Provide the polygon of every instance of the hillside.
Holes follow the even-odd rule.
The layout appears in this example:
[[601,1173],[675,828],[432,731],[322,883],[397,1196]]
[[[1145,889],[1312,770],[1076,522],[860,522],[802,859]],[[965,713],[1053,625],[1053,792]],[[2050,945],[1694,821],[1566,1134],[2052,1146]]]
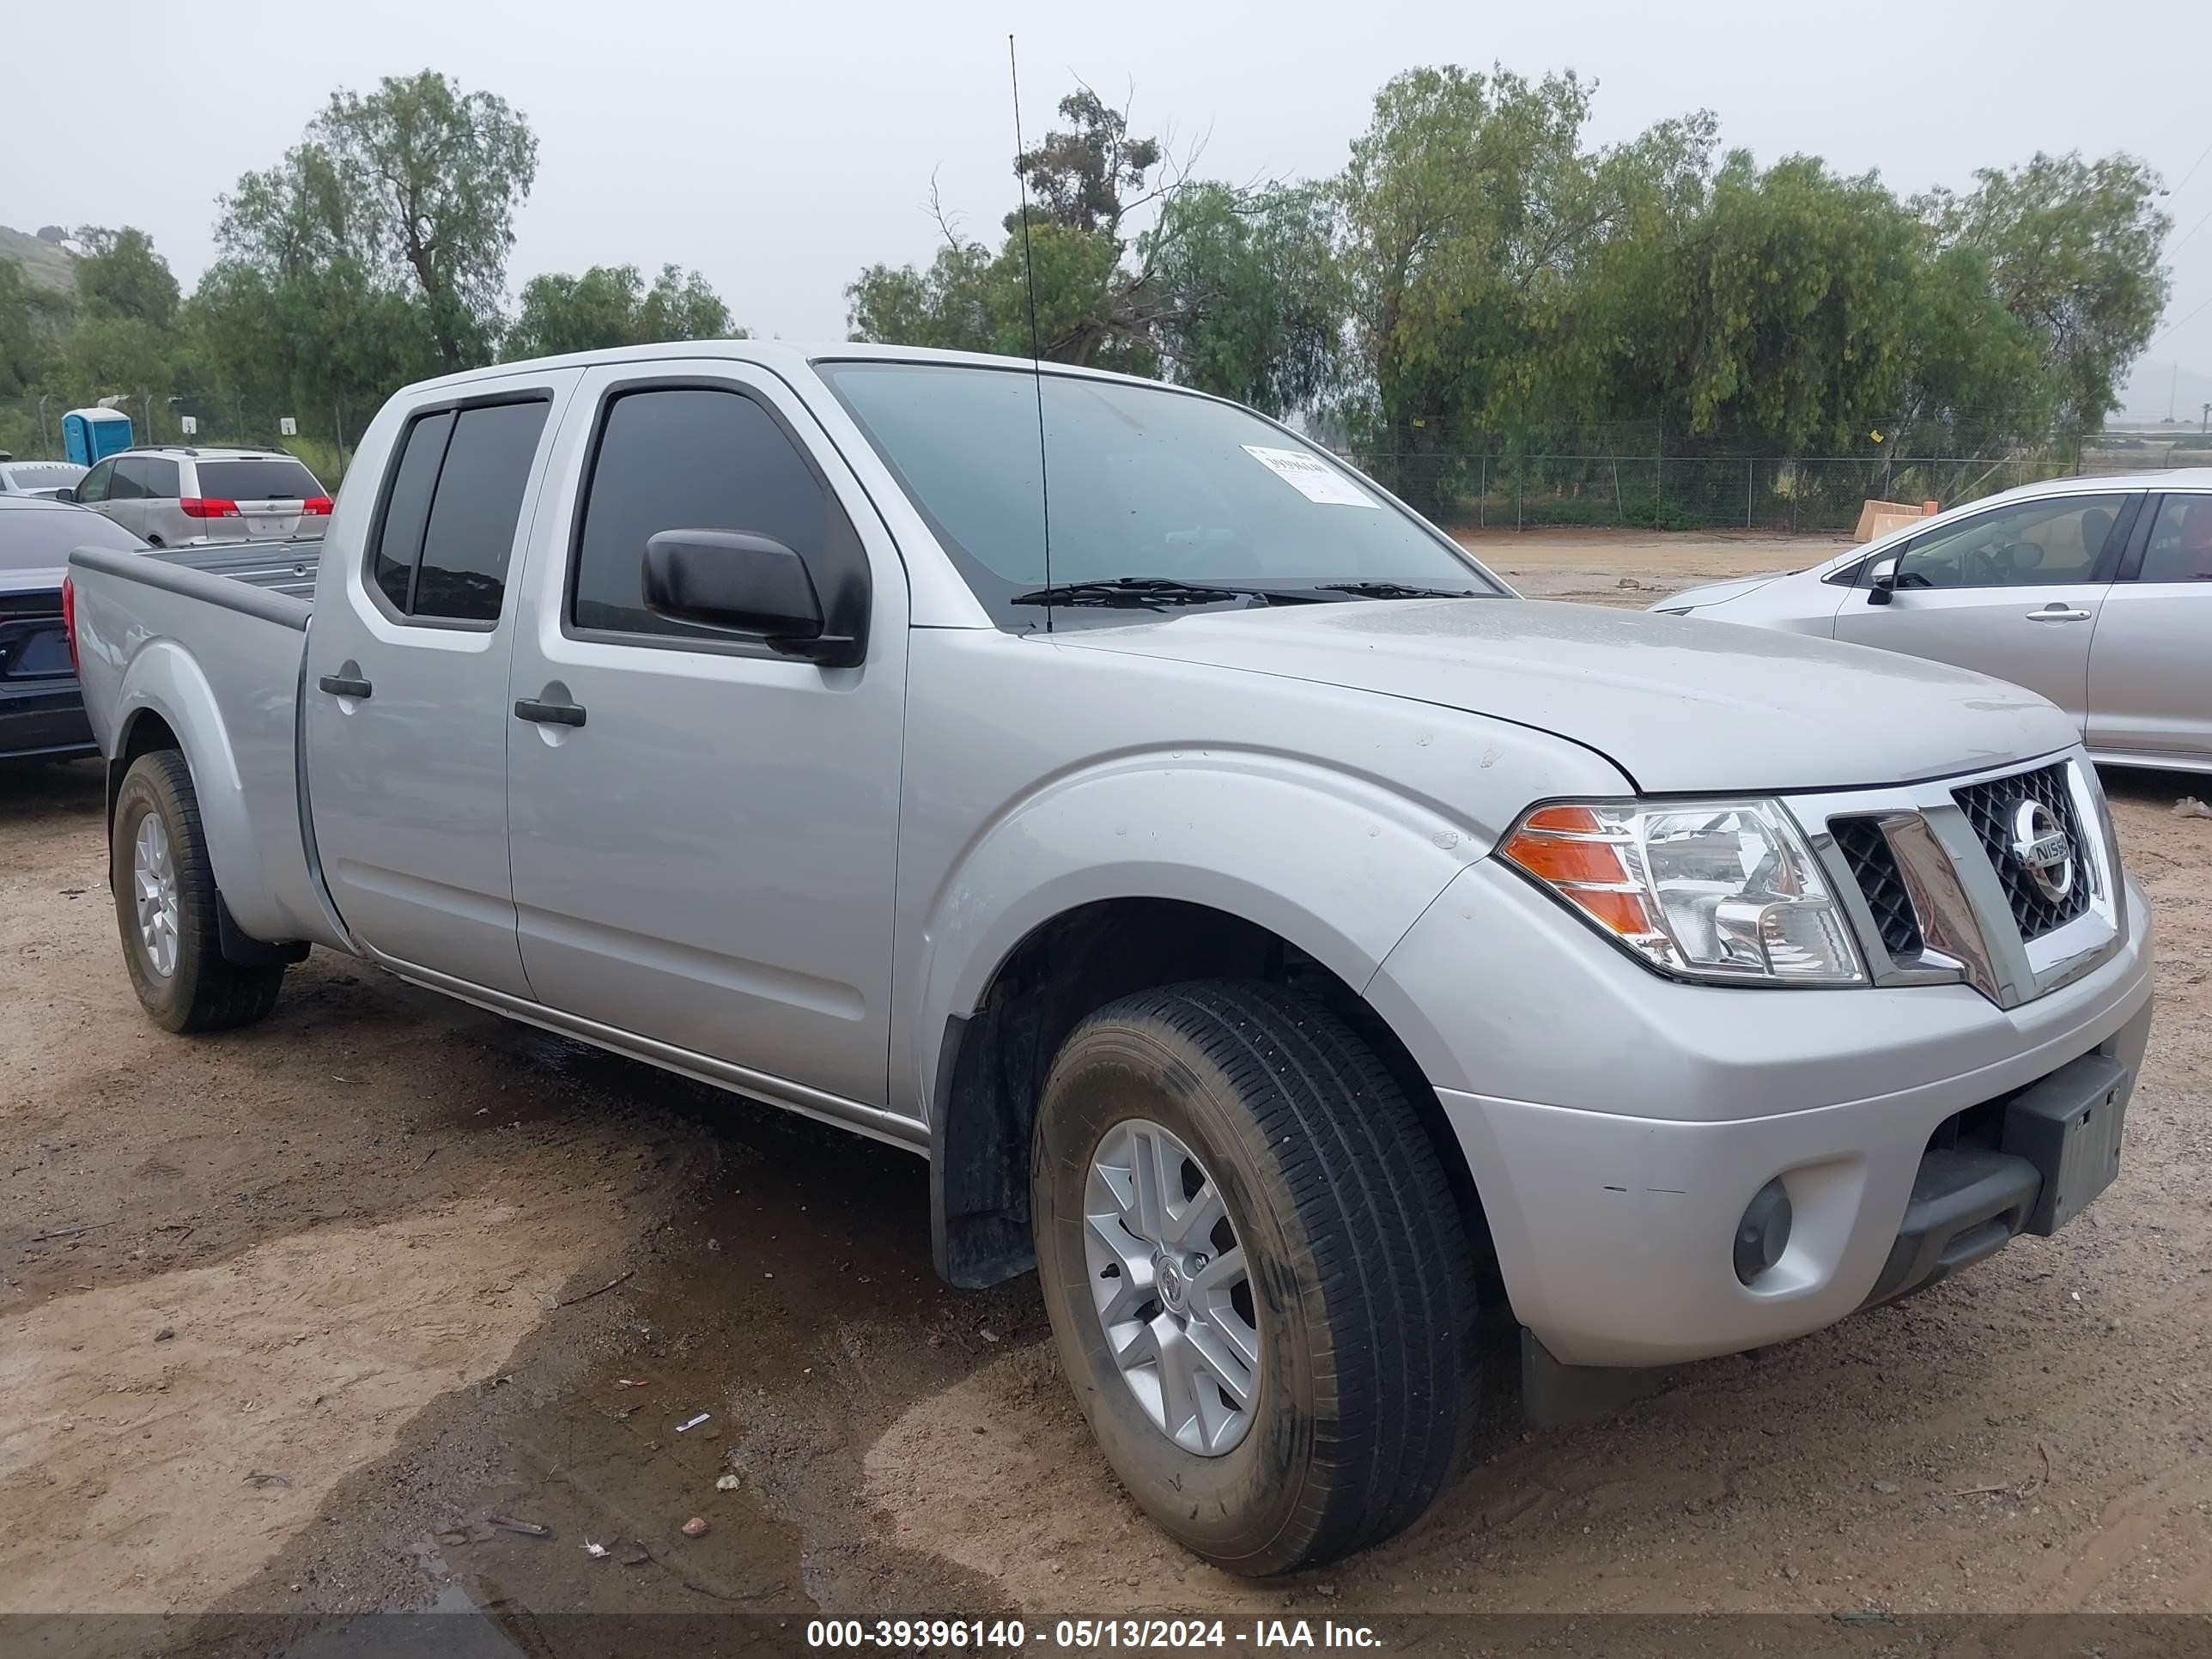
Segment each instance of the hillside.
[[62,293],[74,289],[73,257],[62,249],[40,240],[33,234],[0,226],[0,258],[12,258],[24,266],[34,283]]

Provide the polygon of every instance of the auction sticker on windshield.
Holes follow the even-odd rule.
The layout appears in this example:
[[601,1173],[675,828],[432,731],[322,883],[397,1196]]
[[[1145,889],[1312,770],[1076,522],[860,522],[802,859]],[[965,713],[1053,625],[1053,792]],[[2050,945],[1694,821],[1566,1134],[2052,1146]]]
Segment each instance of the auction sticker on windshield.
[[1285,448],[1246,445],[1242,447],[1261,464],[1287,481],[1310,500],[1320,503],[1375,508],[1379,505],[1358,488],[1348,477],[1308,453]]

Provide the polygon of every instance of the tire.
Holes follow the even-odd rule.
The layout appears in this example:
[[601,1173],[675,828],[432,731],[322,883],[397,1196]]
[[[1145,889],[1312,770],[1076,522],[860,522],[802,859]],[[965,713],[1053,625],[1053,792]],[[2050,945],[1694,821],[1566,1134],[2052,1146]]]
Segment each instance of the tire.
[[[228,961],[221,950],[217,893],[190,773],[180,753],[161,750],[143,755],[131,763],[118,792],[111,842],[111,877],[118,927],[128,971],[141,1004],[155,1024],[174,1033],[197,1033],[233,1029],[264,1018],[277,1001],[284,966],[244,967]],[[139,916],[139,842],[148,819],[157,820],[159,841],[166,845],[169,923],[156,922],[157,934],[174,934],[167,954],[148,938]]]
[[[1443,1170],[1413,1108],[1387,1069],[1341,1020],[1272,984],[1200,982],[1142,993],[1100,1009],[1070,1035],[1046,1080],[1032,1145],[1032,1206],[1039,1273],[1062,1364],[1109,1463],[1133,1498],[1169,1534],[1211,1564],[1260,1577],[1317,1566],[1393,1535],[1419,1516],[1463,1464],[1478,1405],[1473,1256]],[[1204,1224],[1216,1188],[1227,1213],[1208,1235],[1215,1249],[1134,1266],[1137,1203],[1115,1214],[1147,1139],[1180,1176],[1185,1215]],[[1161,1352],[1170,1295],[1216,1310],[1181,1324],[1194,1365],[1226,1358],[1180,1395],[1198,1408],[1153,1411],[1171,1392],[1164,1358],[1126,1376],[1114,1352]],[[1245,1303],[1204,1287],[1206,1266],[1221,1273],[1241,1246]],[[1224,1382],[1247,1342],[1260,1362],[1237,1382],[1252,1401],[1237,1438],[1234,1390]],[[1227,1414],[1217,1447],[1204,1448],[1212,1419]]]

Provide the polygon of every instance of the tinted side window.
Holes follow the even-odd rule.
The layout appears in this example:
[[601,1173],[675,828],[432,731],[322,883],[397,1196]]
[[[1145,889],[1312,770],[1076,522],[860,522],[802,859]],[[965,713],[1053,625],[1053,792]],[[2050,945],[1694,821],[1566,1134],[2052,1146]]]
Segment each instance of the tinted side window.
[[762,404],[734,391],[670,388],[621,394],[607,409],[592,471],[573,570],[569,619],[575,627],[641,634],[727,639],[727,632],[674,621],[648,612],[642,599],[646,541],[660,531],[680,528],[733,531],[769,537],[812,559],[858,560],[857,534],[802,453]]
[[164,458],[148,458],[143,464],[142,484],[144,495],[149,498],[163,500],[175,500],[180,497],[180,475],[178,462]]
[[147,493],[144,483],[147,462],[139,458],[122,458],[115,462],[108,498],[112,502],[142,499]]
[[428,517],[410,610],[415,615],[474,621],[496,620],[526,484],[549,406],[541,401],[467,408],[459,412]]
[[2137,580],[2143,582],[2212,582],[2212,495],[2168,495],[2163,498],[2145,550]]
[[2122,495],[2060,497],[1999,510],[1917,538],[1899,558],[1898,586],[1900,589],[2021,587],[2088,580],[2125,500]]
[[80,482],[77,487],[77,501],[85,503],[103,501],[108,499],[116,463],[110,460],[101,462],[93,467]]
[[445,410],[416,418],[406,431],[372,550],[370,578],[394,609],[404,613],[408,609],[415,568],[420,554],[432,497],[454,421],[453,411]]

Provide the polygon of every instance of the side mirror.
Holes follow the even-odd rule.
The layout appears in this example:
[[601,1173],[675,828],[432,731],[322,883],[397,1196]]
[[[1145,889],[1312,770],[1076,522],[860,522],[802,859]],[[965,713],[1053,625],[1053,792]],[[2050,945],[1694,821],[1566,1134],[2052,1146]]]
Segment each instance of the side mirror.
[[643,591],[647,610],[672,619],[757,635],[773,647],[831,666],[857,665],[865,652],[860,640],[827,632],[823,609],[806,560],[791,547],[763,536],[710,529],[672,529],[650,537],[644,554]]
[[74,503],[78,499],[75,486],[61,486],[53,492],[53,498],[60,501]]
[[1886,605],[1893,603],[1898,579],[1899,560],[1894,555],[1875,560],[1869,572],[1869,605]]

